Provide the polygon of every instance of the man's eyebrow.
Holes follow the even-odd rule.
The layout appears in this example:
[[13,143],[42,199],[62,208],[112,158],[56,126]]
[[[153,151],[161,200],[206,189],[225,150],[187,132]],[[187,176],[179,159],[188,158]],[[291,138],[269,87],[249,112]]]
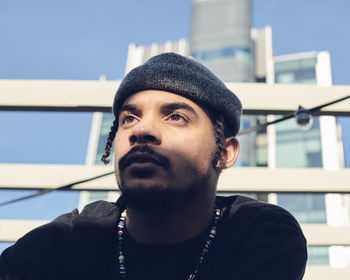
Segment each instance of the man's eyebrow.
[[137,111],[137,109],[135,105],[131,104],[124,104],[119,111],[119,114],[125,111],[129,111],[133,112]]
[[198,115],[195,109],[191,106],[186,103],[182,102],[173,102],[171,103],[167,103],[162,105],[161,107],[162,111],[173,111],[179,109],[183,109],[189,111],[195,115],[197,118],[198,116]]

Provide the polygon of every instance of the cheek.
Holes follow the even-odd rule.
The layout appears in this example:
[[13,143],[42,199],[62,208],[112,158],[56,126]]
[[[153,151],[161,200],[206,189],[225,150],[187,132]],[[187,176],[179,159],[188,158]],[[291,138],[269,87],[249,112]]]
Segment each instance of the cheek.
[[[173,138],[169,147],[170,150],[172,148],[175,162],[179,165],[180,169],[184,169],[188,165],[196,166],[199,172],[200,171],[206,172],[211,165],[212,158],[216,151],[216,145],[213,137],[206,136],[206,137],[199,138],[187,137],[186,136],[182,137],[182,141],[180,142]],[[178,157],[175,156],[178,155]]]
[[198,150],[197,149],[198,154],[197,155],[198,159],[201,159],[202,165],[202,167],[206,169],[210,167],[211,167],[213,158],[217,149],[216,140],[215,142],[214,136],[210,134],[211,135],[206,134],[205,136],[204,134],[201,141],[199,141]]
[[114,143],[114,159],[116,164],[118,163],[120,158],[125,154],[126,154],[128,150],[127,150],[129,146],[127,144],[129,143],[126,141],[126,137],[125,137],[117,132]]

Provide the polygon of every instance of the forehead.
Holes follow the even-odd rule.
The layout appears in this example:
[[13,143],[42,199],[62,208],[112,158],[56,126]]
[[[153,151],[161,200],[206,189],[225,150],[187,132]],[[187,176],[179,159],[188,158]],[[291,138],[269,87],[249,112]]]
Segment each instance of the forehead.
[[125,100],[123,105],[130,104],[137,106],[160,106],[165,103],[181,102],[189,105],[198,112],[202,112],[202,113],[206,114],[204,110],[201,107],[191,100],[187,98],[177,94],[170,92],[159,90],[145,90],[136,93],[130,96]]

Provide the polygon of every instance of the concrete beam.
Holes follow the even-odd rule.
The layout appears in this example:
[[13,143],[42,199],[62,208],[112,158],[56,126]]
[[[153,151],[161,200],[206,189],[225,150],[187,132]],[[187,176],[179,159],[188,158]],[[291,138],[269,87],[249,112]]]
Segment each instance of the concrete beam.
[[[301,193],[305,192],[310,193],[350,193],[350,186],[348,183],[350,176],[350,169],[343,169],[335,171],[328,171],[318,168],[282,168],[272,169],[260,167],[235,167],[224,171],[221,175],[218,184],[218,190],[224,192],[258,192],[262,193],[279,192]],[[64,185],[113,171],[113,167],[97,166],[73,165],[5,164],[0,164],[0,189],[54,189]],[[102,178],[74,186],[73,189],[78,190],[117,190],[117,185],[114,175],[110,175]]]
[[337,246],[350,246],[350,226],[335,227],[331,227],[325,224],[302,224],[302,229],[309,246],[330,246],[328,245]]
[[[80,81],[58,80],[0,80],[0,89],[1,95],[0,106],[0,110],[24,110],[87,111],[95,111],[110,112],[114,95],[121,81]],[[229,88],[238,95],[243,104],[244,111],[247,113],[276,113],[281,114],[297,110],[299,105],[309,108],[317,106],[348,95],[350,94],[350,86],[343,86],[321,87],[313,85],[268,85],[261,83],[225,83]],[[346,115],[350,115],[350,99],[328,107],[322,110],[325,114]]]
[[49,221],[29,220],[0,220],[0,241],[5,242],[14,242],[24,235],[28,232],[48,222]]
[[350,272],[350,268],[349,267],[341,268],[334,268],[327,266],[307,266],[305,274],[303,280],[328,280],[332,279],[337,280],[348,280],[349,278]]

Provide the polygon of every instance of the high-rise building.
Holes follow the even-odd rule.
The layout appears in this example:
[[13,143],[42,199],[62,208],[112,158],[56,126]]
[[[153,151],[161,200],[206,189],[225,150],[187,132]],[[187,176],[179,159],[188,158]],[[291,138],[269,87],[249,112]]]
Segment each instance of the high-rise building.
[[215,73],[218,77],[224,81],[239,82],[254,82],[255,79],[254,72],[252,44],[250,33],[251,27],[251,0],[197,0],[193,2],[192,11],[190,42],[190,52],[191,56],[200,61]]

